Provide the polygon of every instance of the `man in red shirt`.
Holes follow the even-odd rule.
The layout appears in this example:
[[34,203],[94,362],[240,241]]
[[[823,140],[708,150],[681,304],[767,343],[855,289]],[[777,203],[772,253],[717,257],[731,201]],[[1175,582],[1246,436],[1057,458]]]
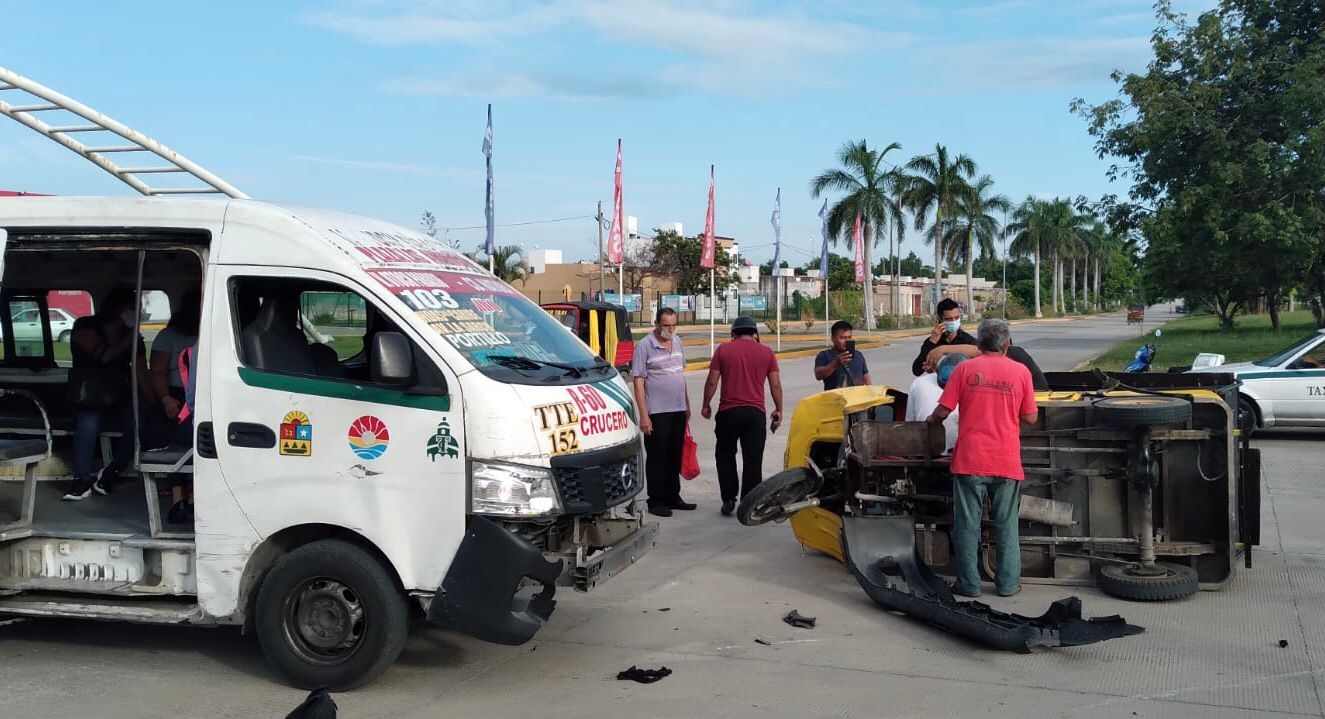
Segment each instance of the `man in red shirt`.
[[[762,457],[766,438],[764,382],[768,383],[774,404],[771,427],[775,430],[781,421],[783,400],[778,363],[773,351],[759,342],[757,325],[751,317],[739,316],[732,323],[732,341],[719,345],[712,358],[703,393],[702,416],[707,419],[713,416],[710,404],[721,380],[721,395],[715,422],[716,445],[715,456],[722,502],[721,515],[732,515],[738,497],[743,498],[762,481]],[[736,463],[736,453],[738,440],[742,455],[742,471],[738,482]]]
[[997,557],[995,587],[999,596],[1010,596],[1020,591],[1021,559],[1018,532],[1019,484],[1024,478],[1020,449],[1020,424],[1035,425],[1038,414],[1030,372],[1025,366],[1007,357],[1011,334],[1006,320],[988,318],[980,324],[976,340],[981,355],[956,366],[928,423],[940,423],[955,409],[960,409],[957,439],[951,466],[954,500],[954,523],[952,534],[956,564],[955,594],[977,598],[981,593],[976,557],[985,495],[990,494],[990,516],[995,526]]

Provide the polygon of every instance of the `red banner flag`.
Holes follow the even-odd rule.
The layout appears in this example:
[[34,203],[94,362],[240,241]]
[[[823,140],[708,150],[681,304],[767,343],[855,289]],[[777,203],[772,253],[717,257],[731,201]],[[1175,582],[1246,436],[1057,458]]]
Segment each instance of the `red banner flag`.
[[624,258],[623,231],[622,169],[622,144],[619,138],[614,180],[614,193],[613,214],[607,250],[607,259],[610,264],[623,264]]
[[855,224],[853,234],[853,239],[855,246],[855,278],[856,282],[864,283],[867,278],[867,269],[865,266],[863,241],[862,232],[862,219],[860,213],[858,212],[855,219]]
[[714,168],[711,164],[711,179],[705,223],[704,235],[700,267],[706,269],[713,269],[715,266],[716,250],[714,228]]

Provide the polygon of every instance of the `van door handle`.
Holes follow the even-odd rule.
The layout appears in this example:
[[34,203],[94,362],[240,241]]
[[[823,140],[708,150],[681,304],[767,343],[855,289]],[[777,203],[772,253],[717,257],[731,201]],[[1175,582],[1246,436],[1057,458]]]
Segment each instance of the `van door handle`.
[[237,422],[228,424],[227,433],[227,440],[230,445],[237,447],[270,449],[276,446],[276,433],[268,427],[260,424],[252,423]]

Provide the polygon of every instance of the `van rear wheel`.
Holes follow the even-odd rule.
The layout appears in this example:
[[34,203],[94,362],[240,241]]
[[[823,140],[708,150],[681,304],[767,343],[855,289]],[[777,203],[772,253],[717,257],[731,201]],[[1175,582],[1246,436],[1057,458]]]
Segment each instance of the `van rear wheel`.
[[257,597],[255,625],[265,656],[302,689],[325,687],[341,692],[366,684],[384,672],[398,657],[407,638],[408,617],[405,597],[396,589],[396,581],[376,559],[354,545],[338,540],[322,540],[299,547],[278,559],[264,578]]

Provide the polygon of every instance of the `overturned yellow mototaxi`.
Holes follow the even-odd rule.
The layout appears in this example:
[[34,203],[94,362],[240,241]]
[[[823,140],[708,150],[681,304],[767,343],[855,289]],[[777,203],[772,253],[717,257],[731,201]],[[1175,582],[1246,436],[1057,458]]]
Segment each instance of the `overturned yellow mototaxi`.
[[[1098,586],[1108,594],[1134,600],[1167,600],[1222,586],[1231,575],[1239,548],[1250,567],[1251,547],[1259,542],[1259,455],[1235,429],[1236,379],[1222,375],[1116,374],[1094,373],[1046,373],[1052,391],[1036,394],[1040,415],[1035,427],[1022,427],[1021,543],[1023,582]],[[737,516],[748,525],[788,519],[800,543],[843,561],[875,601],[998,648],[1025,651],[1031,647],[1089,643],[1140,631],[1116,617],[1085,621],[1075,597],[1056,602],[1044,616],[1032,618],[996,612],[980,602],[957,602],[935,572],[950,574],[951,481],[941,428],[895,420],[905,416],[906,394],[876,386],[846,388],[813,395],[797,404],[791,423],[783,471],[762,483],[741,502]],[[981,572],[992,578],[995,550],[991,532],[985,532],[980,547]]]

